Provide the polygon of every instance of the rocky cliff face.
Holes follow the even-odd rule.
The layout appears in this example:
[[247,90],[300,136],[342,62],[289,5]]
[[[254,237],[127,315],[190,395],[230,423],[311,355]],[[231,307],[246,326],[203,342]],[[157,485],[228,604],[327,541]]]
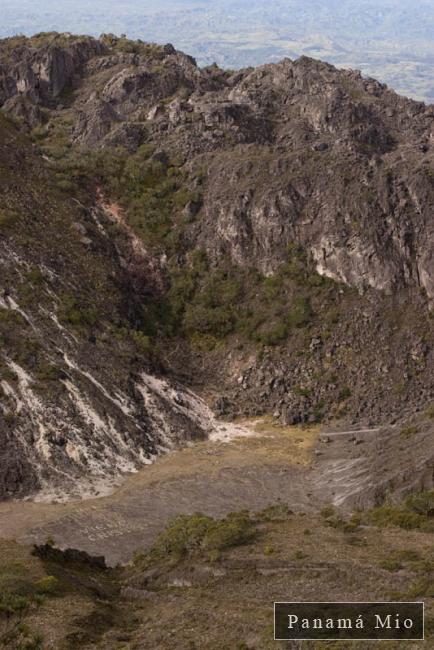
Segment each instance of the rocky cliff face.
[[1,287],[0,300],[0,438],[1,454],[0,497],[29,495],[40,500],[64,499],[69,496],[86,497],[109,492],[122,475],[152,461],[157,455],[189,440],[218,432],[219,427],[207,405],[185,388],[157,376],[161,372],[148,340],[137,328],[140,319],[135,297],[134,267],[128,259],[142,262],[141,273],[147,272],[147,291],[159,290],[142,251],[135,250],[136,241],[126,233],[123,253],[112,244],[103,225],[107,208],[103,206],[90,212],[50,187],[50,175],[17,128],[0,118],[1,171],[0,248]]
[[[44,34],[31,39],[15,38],[0,42],[0,107],[20,126],[2,125],[2,168],[9,170],[1,190],[13,207],[5,220],[1,259],[5,271],[0,315],[9,328],[3,342],[3,431],[8,461],[3,494],[46,485],[91,472],[96,476],[128,470],[177,440],[207,433],[200,407],[188,408],[189,398],[155,389],[150,351],[159,343],[166,369],[196,387],[219,386],[216,410],[223,414],[270,411],[288,423],[334,417],[383,421],[426,406],[434,396],[431,310],[434,302],[434,188],[433,107],[402,98],[376,81],[306,58],[232,72],[213,66],[204,69],[169,45],[162,47],[105,36],[100,39]],[[38,342],[42,352],[14,358],[14,330],[19,327],[21,339]],[[37,395],[33,389],[39,363],[51,365],[41,375],[51,395]],[[25,140],[27,130],[34,142],[32,154]],[[167,314],[175,314],[168,332]],[[28,309],[19,291],[27,292]]]
[[60,36],[47,43],[42,37],[30,41],[9,39],[2,44],[2,87],[0,98],[4,111],[24,118],[32,126],[52,115],[50,111],[72,115],[71,143],[95,147],[119,144],[133,151],[144,142],[179,153],[190,166],[199,158],[208,170],[202,222],[198,239],[215,258],[227,252],[237,264],[255,264],[262,272],[273,273],[280,264],[286,244],[297,241],[305,247],[319,272],[361,289],[368,287],[389,291],[408,283],[424,288],[431,300],[434,296],[431,247],[432,223],[431,141],[434,113],[432,107],[399,97],[384,86],[353,71],[339,71],[329,65],[305,58],[232,73],[214,67],[199,69],[193,59],[171,48],[133,44],[119,52],[119,41],[107,37],[100,40]]

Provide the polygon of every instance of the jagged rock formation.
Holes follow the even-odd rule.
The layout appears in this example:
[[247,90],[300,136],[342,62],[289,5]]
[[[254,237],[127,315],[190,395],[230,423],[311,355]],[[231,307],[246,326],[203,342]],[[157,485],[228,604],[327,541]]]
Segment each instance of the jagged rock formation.
[[[274,272],[281,261],[285,245],[297,239],[308,250],[319,272],[362,289],[368,287],[389,291],[408,282],[424,288],[431,300],[434,296],[432,265],[430,208],[432,197],[430,141],[434,115],[432,108],[400,97],[373,79],[363,79],[357,71],[338,71],[332,66],[305,58],[232,73],[214,67],[199,69],[193,59],[170,47],[136,46],[137,52],[117,52],[116,41],[61,37],[49,44],[7,41],[3,43],[1,104],[6,112],[28,117],[29,124],[35,126],[35,116],[43,109],[65,111],[67,103],[74,118],[72,142],[86,146],[122,145],[134,150],[144,141],[181,153],[190,164],[198,156],[213,153],[203,211],[205,218],[198,239],[214,257],[228,252],[237,264],[254,263],[264,273]],[[73,93],[73,100],[61,96],[66,90]]]
[[[168,401],[153,382],[149,349],[158,339],[170,351],[167,367],[192,384],[215,383],[224,394],[217,402],[217,411],[225,415],[270,411],[287,423],[333,417],[383,421],[424,406],[434,398],[431,310],[434,299],[434,190],[433,107],[402,98],[376,81],[306,58],[232,72],[213,66],[200,70],[193,59],[169,45],[162,47],[106,36],[96,39],[66,35],[40,35],[31,39],[17,38],[0,41],[0,108],[30,132],[36,145],[33,154],[12,125],[2,125],[2,167],[10,170],[2,186],[9,212],[2,248],[1,261],[5,270],[0,314],[5,322],[2,432],[7,463],[0,494],[23,493],[48,485],[82,474],[104,476],[132,469],[169,444],[208,431],[196,398],[182,391]],[[268,346],[259,356],[249,343],[241,353],[234,305],[221,318],[216,301],[201,302],[192,317],[167,340],[158,325],[151,345],[143,332],[143,309],[172,298],[178,269],[191,269],[194,250],[206,255],[207,271],[195,270],[184,284],[200,286],[213,271],[248,278],[232,302],[241,301],[249,320],[263,302],[258,287],[268,287],[272,302],[281,273],[289,273],[288,286],[279,289],[282,314],[296,304],[293,333],[260,339]],[[136,183],[127,196],[112,186],[101,188],[100,168],[80,170],[81,161],[96,153],[116,162],[122,150],[133,159],[128,172]],[[12,356],[15,326],[40,345],[41,352]],[[57,369],[38,373],[55,388],[55,396],[41,397],[32,389],[41,360]],[[196,333],[226,338],[224,349],[191,348]],[[218,316],[218,333],[201,323],[210,311]],[[21,176],[24,157],[43,180],[35,184],[34,170]],[[28,309],[19,294],[31,286],[37,305],[27,295]],[[139,189],[161,184],[140,203]],[[303,251],[296,259],[288,260],[288,251]],[[298,296],[297,277],[302,277],[303,296]],[[266,327],[266,314],[255,328]],[[334,281],[322,286],[320,275]],[[176,195],[169,185],[177,177]],[[188,288],[189,301],[196,289]]]
[[[130,265],[122,266],[120,254],[110,242],[97,214],[88,212],[50,187],[50,178],[40,158],[34,154],[17,129],[0,118],[1,165],[0,190],[2,198],[0,256],[1,280],[0,313],[0,440],[1,451],[0,497],[31,495],[38,499],[61,499],[68,495],[83,497],[107,493],[124,473],[135,471],[160,453],[192,439],[218,433],[219,425],[206,405],[187,389],[155,376],[159,371],[146,340],[134,327],[136,306]],[[149,292],[157,285],[146,267]],[[123,248],[131,247],[133,260],[135,239]]]

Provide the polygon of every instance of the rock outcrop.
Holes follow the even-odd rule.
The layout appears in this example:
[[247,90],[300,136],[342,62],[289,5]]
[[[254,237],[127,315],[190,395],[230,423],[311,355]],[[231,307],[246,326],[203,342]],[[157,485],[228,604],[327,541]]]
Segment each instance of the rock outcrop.
[[327,64],[304,58],[231,73],[214,66],[199,70],[194,60],[168,46],[131,45],[132,52],[118,52],[115,41],[61,35],[46,44],[40,39],[2,42],[0,103],[3,109],[34,126],[42,120],[41,109],[67,112],[73,118],[72,142],[86,147],[123,146],[133,150],[146,141],[179,153],[190,163],[201,155],[209,166],[202,225],[198,240],[214,258],[228,253],[236,264],[255,264],[262,272],[273,273],[282,261],[285,246],[295,240],[307,250],[318,272],[362,290],[369,287],[390,292],[396,287],[411,284],[421,287],[434,300],[432,245],[431,135],[434,115],[432,107],[400,97],[375,80],[362,78],[357,71],[340,71]]
[[[20,37],[0,41],[0,108],[19,125],[2,124],[2,184],[5,232],[0,251],[3,273],[0,315],[4,323],[1,432],[6,461],[0,495],[30,493],[36,489],[70,491],[76,478],[117,476],[136,467],[166,447],[209,432],[204,406],[176,383],[168,383],[169,400],[151,378],[163,370],[152,354],[159,343],[166,350],[165,370],[200,388],[211,381],[219,414],[271,412],[285,422],[302,422],[334,417],[384,422],[434,400],[432,310],[434,303],[434,108],[399,96],[375,80],[304,57],[237,71],[198,67],[194,59],[172,48],[104,36],[99,39],[61,34],[41,35],[28,39]],[[211,289],[187,322],[187,333],[172,322],[169,338],[162,324],[183,310],[179,295],[191,297],[212,273],[222,273],[222,285],[237,276],[252,278],[236,296],[253,324],[262,297],[254,284],[259,278],[271,298],[278,289],[283,322],[267,337],[253,336],[266,323],[267,314],[253,326],[236,319],[237,306],[228,304],[221,315]],[[12,354],[15,327],[31,342],[30,350]],[[239,342],[243,326],[252,340],[263,342],[262,352]],[[129,160],[127,196],[120,193],[126,170],[117,162]],[[196,253],[207,259],[206,270],[192,269]],[[213,347],[213,338],[229,335],[224,348]],[[295,305],[289,337],[285,314]],[[144,321],[152,316],[158,324],[144,333]],[[42,397],[35,387],[47,381],[50,388]],[[19,140],[30,133],[34,149]],[[289,287],[276,287],[285,272]],[[214,319],[212,328],[202,324],[210,314]],[[33,170],[21,171],[27,157]],[[110,186],[100,189],[104,172]],[[293,288],[300,279],[303,296]]]

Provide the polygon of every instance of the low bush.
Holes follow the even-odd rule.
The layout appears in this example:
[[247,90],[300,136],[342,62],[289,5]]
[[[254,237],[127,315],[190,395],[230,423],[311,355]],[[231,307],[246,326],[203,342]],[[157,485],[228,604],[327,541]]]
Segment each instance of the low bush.
[[288,326],[286,322],[282,321],[276,323],[273,325],[269,325],[264,329],[258,330],[255,336],[256,340],[264,345],[269,346],[275,346],[283,342],[287,338],[288,334]]
[[73,326],[80,327],[93,327],[99,322],[99,315],[97,310],[94,306],[81,303],[77,297],[70,295],[64,295],[59,310],[59,316],[61,320],[68,323]]
[[348,519],[343,518],[332,505],[326,505],[320,512],[320,514],[323,518],[326,525],[346,533],[351,533],[356,532],[359,528],[362,520],[358,514],[354,514]]
[[367,518],[369,523],[378,527],[385,527],[394,526],[409,530],[421,528],[426,521],[426,517],[416,513],[394,506],[386,506],[381,506],[370,511]]
[[61,368],[57,367],[57,366],[46,361],[41,361],[38,365],[35,374],[35,379],[42,381],[55,381],[60,379],[64,377],[64,373]]
[[410,495],[405,499],[405,507],[409,510],[418,514],[423,515],[427,517],[434,517],[434,491],[426,491]]
[[419,427],[416,425],[408,425],[410,426],[403,427],[400,432],[400,435],[405,438],[408,438],[414,435],[419,432]]
[[7,230],[12,226],[16,224],[19,218],[19,213],[13,210],[0,209],[0,230]]
[[349,387],[345,386],[340,391],[338,397],[339,401],[343,401],[347,399],[351,396],[351,390]]
[[426,408],[425,413],[426,416],[431,419],[434,419],[434,404],[430,405]]
[[303,327],[309,323],[312,318],[313,312],[311,304],[309,297],[304,295],[296,298],[287,318],[287,322],[289,327],[296,327],[298,328]]
[[367,515],[367,522],[380,527],[395,526],[409,530],[418,529],[428,532],[434,531],[434,490],[411,494],[400,505],[384,505],[373,509]]
[[2,648],[7,648],[19,650],[43,650],[43,637],[39,634],[34,634],[24,622],[27,616],[38,603],[38,597],[30,598],[9,593],[5,593],[0,596],[0,644]]
[[34,588],[38,594],[47,595],[52,595],[56,594],[59,590],[59,580],[55,576],[49,575],[43,577],[34,584]]
[[132,333],[132,337],[135,343],[138,350],[141,354],[149,354],[152,349],[151,338],[147,335],[140,331],[134,330]]
[[254,536],[254,525],[247,512],[230,513],[225,519],[216,520],[211,517],[198,513],[193,515],[181,515],[174,520],[158,538],[148,556],[154,560],[167,560],[178,563],[183,557],[190,555],[222,551],[231,547],[248,543]]
[[256,515],[256,519],[259,521],[272,522],[286,521],[293,513],[292,511],[286,503],[277,503],[267,507]]
[[400,561],[392,558],[388,558],[382,561],[381,561],[379,566],[382,568],[391,572],[395,572],[400,570],[404,567],[403,566]]

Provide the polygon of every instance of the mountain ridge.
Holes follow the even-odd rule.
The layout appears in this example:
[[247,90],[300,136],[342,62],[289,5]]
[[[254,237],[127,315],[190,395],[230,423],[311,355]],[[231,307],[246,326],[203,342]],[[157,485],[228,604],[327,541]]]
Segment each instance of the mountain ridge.
[[[227,417],[271,413],[283,423],[346,421],[378,425],[409,418],[428,407],[434,398],[432,312],[434,289],[432,204],[434,190],[433,107],[400,97],[378,82],[306,57],[233,72],[213,66],[200,69],[192,58],[168,46],[158,46],[105,35],[100,39],[43,33],[30,39],[19,37],[0,41],[0,106],[9,119],[2,118],[2,192],[6,199],[2,219],[4,281],[2,307],[2,434],[8,445],[2,496],[23,495],[39,490],[38,475],[49,471],[48,484],[71,491],[71,477],[89,474],[84,458],[90,449],[99,476],[111,471],[107,448],[126,463],[113,474],[136,469],[162,447],[209,434],[210,411],[203,422],[201,402],[189,392],[192,388],[213,403],[216,414]],[[29,396],[33,380],[46,391],[35,441],[30,399],[15,419],[13,413]],[[47,413],[55,415],[58,401],[67,409],[57,416],[68,422],[62,445],[52,431],[40,431]],[[64,452],[77,419],[81,452]],[[23,435],[34,470],[19,462]],[[40,468],[39,456],[45,451],[53,469]],[[156,390],[155,377],[166,382],[165,390]],[[36,336],[31,325],[44,317]],[[86,417],[83,411],[83,402],[91,404]]]

